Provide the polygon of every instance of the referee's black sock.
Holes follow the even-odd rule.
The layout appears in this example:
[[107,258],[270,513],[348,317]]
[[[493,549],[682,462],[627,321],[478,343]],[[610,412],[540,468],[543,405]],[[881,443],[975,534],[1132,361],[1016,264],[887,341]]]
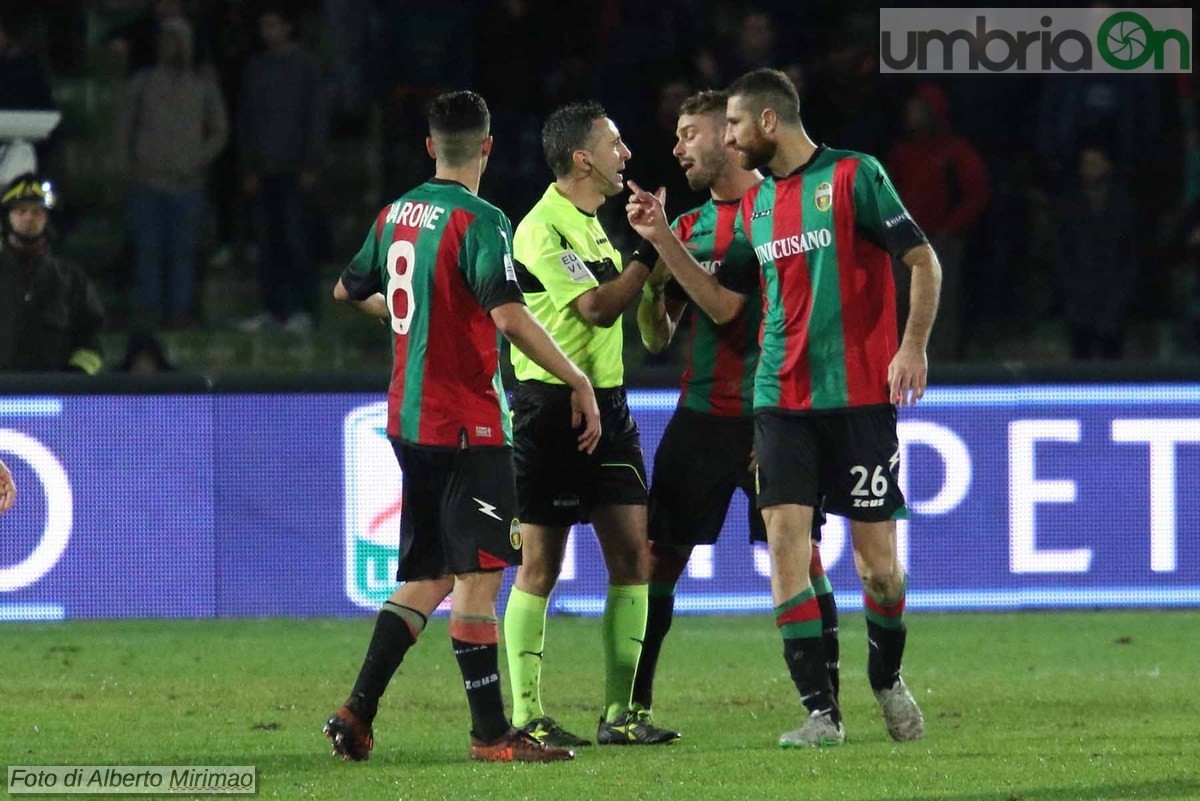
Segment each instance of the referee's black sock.
[[472,719],[472,736],[485,742],[494,741],[508,731],[510,724],[504,710],[498,666],[498,631],[495,617],[483,618],[460,618],[452,616],[450,624],[451,641],[463,680]]
[[352,711],[367,722],[373,720],[377,710],[378,702],[409,649],[416,641],[426,622],[425,616],[413,609],[389,601],[384,603],[377,617],[373,634],[359,674],[351,694],[351,699],[358,698]]

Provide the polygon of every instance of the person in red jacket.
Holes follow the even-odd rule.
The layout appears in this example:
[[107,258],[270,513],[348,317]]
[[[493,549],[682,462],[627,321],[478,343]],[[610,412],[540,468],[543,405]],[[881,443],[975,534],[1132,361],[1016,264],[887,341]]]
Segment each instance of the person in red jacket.
[[[977,150],[968,140],[954,133],[950,119],[948,99],[944,91],[934,84],[919,85],[906,103],[904,117],[907,136],[891,148],[887,162],[892,181],[916,222],[925,232],[938,255],[943,269],[942,292],[938,315],[938,338],[930,347],[939,351],[944,358],[959,359],[963,356],[962,315],[962,257],[971,226],[977,221],[990,199],[986,168]],[[908,269],[898,269],[896,273],[898,281],[907,279]],[[907,298],[907,291],[897,287],[897,298]],[[901,309],[901,326],[908,310]]]

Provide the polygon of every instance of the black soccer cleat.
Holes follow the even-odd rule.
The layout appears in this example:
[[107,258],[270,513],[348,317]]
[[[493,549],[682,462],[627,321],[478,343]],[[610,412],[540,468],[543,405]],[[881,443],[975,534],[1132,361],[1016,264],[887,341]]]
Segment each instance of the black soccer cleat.
[[628,709],[614,721],[608,722],[601,716],[597,732],[597,744],[602,745],[650,745],[671,743],[681,738],[682,733],[653,725],[651,710],[641,709]]
[[592,745],[589,741],[566,730],[552,718],[548,716],[542,716],[531,720],[517,729],[537,741],[547,746],[567,749]]
[[370,721],[356,713],[358,697],[352,697],[331,716],[323,727],[323,732],[331,741],[331,748],[333,755],[338,756],[345,761],[367,761],[374,744],[372,725]]

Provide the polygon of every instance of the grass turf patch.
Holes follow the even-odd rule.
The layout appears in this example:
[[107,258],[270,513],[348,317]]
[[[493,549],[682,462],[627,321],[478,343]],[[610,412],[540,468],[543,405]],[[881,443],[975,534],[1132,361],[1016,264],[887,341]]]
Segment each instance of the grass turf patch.
[[[1152,612],[974,615],[912,614],[905,677],[927,716],[927,737],[920,743],[894,744],[888,739],[865,678],[865,627],[860,616],[847,614],[842,621],[842,701],[847,731],[846,745],[828,750],[780,750],[778,733],[801,725],[803,713],[782,660],[780,639],[767,617],[679,617],[665,645],[656,686],[656,719],[685,733],[683,741],[663,748],[580,748],[576,762],[553,765],[483,765],[466,761],[469,716],[443,618],[432,622],[394,679],[375,724],[376,748],[369,763],[345,764],[330,756],[320,726],[349,690],[370,635],[371,620],[106,621],[0,625],[0,694],[8,723],[0,737],[6,764],[257,765],[259,798],[448,799],[755,799],[796,798],[907,801],[1104,801],[1108,799],[1200,799],[1199,705],[1195,688],[1200,612]],[[546,711],[575,733],[593,738],[600,710],[603,670],[598,620],[556,617],[550,619],[542,682]]]

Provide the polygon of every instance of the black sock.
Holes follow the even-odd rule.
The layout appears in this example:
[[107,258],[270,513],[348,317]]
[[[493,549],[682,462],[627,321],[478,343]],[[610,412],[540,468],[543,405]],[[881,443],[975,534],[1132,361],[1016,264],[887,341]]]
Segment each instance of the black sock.
[[840,711],[835,697],[826,665],[827,661],[821,637],[784,638],[784,656],[794,683],[801,696],[802,703],[810,713],[820,711],[831,710],[834,723],[840,723]]
[[891,689],[899,678],[906,639],[906,628],[903,624],[894,628],[888,628],[877,624],[868,619],[867,626],[869,643],[868,676],[872,690]]
[[425,622],[425,617],[415,610],[389,602],[385,603],[377,617],[373,634],[359,674],[351,694],[355,707],[352,711],[369,722],[375,717],[379,700],[410,647],[415,644],[416,638],[409,623],[418,624],[418,633]]
[[472,718],[472,734],[477,738],[486,742],[496,740],[508,730],[510,725],[504,710],[498,667],[498,647],[496,643],[480,644],[465,642],[452,637],[451,642],[463,679]]
[[652,708],[655,674],[662,644],[672,625],[673,618],[674,596],[673,592],[669,594],[650,595],[648,601],[648,616],[641,654],[633,686],[632,701],[647,709]]
[[834,696],[838,698],[840,691],[840,646],[838,632],[838,615],[836,603],[831,592],[817,596],[817,601],[820,608],[822,625],[822,640],[825,652],[827,667]]

